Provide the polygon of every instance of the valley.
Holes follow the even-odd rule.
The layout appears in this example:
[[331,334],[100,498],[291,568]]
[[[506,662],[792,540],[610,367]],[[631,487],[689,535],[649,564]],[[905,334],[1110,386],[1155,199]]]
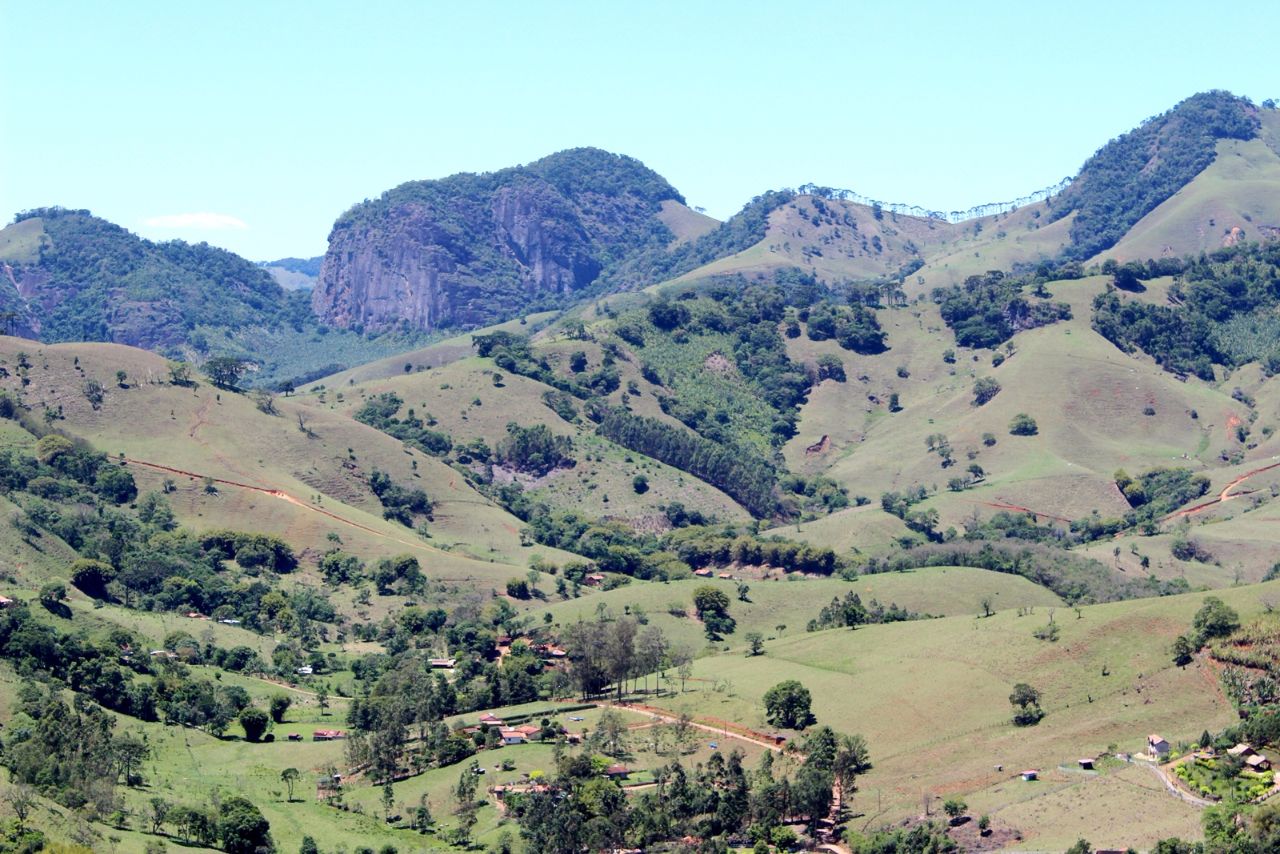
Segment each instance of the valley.
[[1277,109],[1218,91],[1195,95],[1106,144],[1053,194],[1007,211],[951,221],[813,186],[764,192],[720,223],[637,159],[592,148],[569,149],[507,170],[404,183],[337,215],[326,256],[256,264],[207,244],[149,241],[80,209],[38,208],[0,231],[8,333],[0,338],[0,757],[9,772],[0,850],[451,851],[835,851],[1068,850],[1269,851],[1275,802],[1195,790],[1170,762],[1193,762],[1231,792],[1272,785],[1271,773],[1224,758],[1237,742],[1280,762],[1280,691],[1274,690],[1280,501],[1280,201]]

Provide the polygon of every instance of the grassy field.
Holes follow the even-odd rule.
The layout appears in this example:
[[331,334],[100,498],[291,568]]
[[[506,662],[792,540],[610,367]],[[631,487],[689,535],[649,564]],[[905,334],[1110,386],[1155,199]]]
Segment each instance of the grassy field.
[[[559,314],[551,311],[532,314],[526,317],[434,342],[423,347],[366,363],[319,379],[304,386],[303,391],[321,386],[336,390],[358,383],[391,377],[404,373],[439,367],[474,354],[471,336],[501,331],[526,334],[538,331]],[[404,371],[407,364],[411,371]]]
[[661,210],[657,217],[675,234],[675,245],[691,241],[715,229],[720,223],[712,217],[694,210],[674,200],[664,200],[661,204]]
[[[805,635],[806,623],[833,599],[855,591],[867,605],[874,598],[887,607],[891,603],[927,615],[959,615],[979,613],[983,599],[989,599],[1000,609],[1059,605],[1056,595],[1020,577],[971,568],[937,567],[905,573],[889,573],[865,576],[852,582],[836,579],[789,578],[767,580],[743,576],[749,587],[748,602],[737,600],[737,581],[717,579],[698,579],[658,584],[635,584],[544,606],[531,612],[536,624],[544,613],[551,613],[555,625],[563,626],[580,619],[592,619],[602,605],[616,615],[643,613],[651,625],[660,626],[671,640],[697,651],[708,643],[691,603],[694,589],[709,584],[723,590],[731,598],[730,612],[737,622],[737,631],[716,648],[742,649],[746,633],[756,630],[770,640]],[[670,612],[682,609],[680,617]]]
[[[1083,785],[1038,804],[1025,804],[1027,790],[1013,780],[1022,768],[1052,769],[1109,750],[1140,750],[1148,732],[1159,732],[1176,744],[1230,723],[1236,716],[1218,688],[1215,673],[1199,662],[1182,669],[1173,666],[1167,649],[1175,636],[1186,630],[1203,594],[1054,611],[1062,637],[1056,644],[1032,638],[1032,630],[1049,621],[1046,607],[1024,615],[1010,608],[984,620],[968,616],[798,635],[766,644],[765,656],[717,655],[698,660],[690,690],[666,703],[764,729],[761,696],[772,684],[796,678],[812,692],[816,719],[841,731],[864,733],[876,767],[860,782],[859,811],[879,801],[885,819],[918,813],[923,795],[972,797],[975,806],[1022,826],[1032,850],[1061,847],[1061,840],[1104,825],[1117,809],[1110,798],[1121,782]],[[1179,808],[1156,810],[1152,820],[1115,830],[1140,849],[1160,836],[1193,832],[1195,818]],[[1041,691],[1046,718],[1034,728],[1013,727],[1007,697],[1014,683],[1026,681]],[[1280,594],[1280,582],[1227,590],[1219,594],[1245,616],[1262,610],[1258,599]]]
[[41,245],[50,242],[44,231],[42,220],[38,217],[33,217],[0,229],[0,260],[16,264],[36,263],[39,259],[39,252]]

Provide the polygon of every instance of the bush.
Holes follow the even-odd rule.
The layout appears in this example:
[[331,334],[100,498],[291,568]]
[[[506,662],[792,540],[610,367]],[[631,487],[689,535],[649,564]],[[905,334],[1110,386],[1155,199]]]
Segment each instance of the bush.
[[244,732],[247,741],[256,743],[260,741],[268,728],[270,720],[266,712],[251,706],[242,710],[239,716],[239,720]]
[[1010,435],[1025,436],[1033,436],[1038,434],[1038,426],[1034,418],[1024,413],[1019,413],[1011,420],[1009,429]]
[[973,406],[980,406],[984,405],[992,399],[1000,392],[1002,388],[999,382],[993,378],[988,377],[984,377],[977,380],[973,387]]

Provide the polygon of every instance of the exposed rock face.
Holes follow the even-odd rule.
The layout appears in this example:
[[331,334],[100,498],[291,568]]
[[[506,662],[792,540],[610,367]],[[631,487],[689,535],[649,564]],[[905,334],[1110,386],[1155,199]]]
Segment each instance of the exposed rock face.
[[313,308],[322,321],[339,327],[381,331],[399,326],[415,329],[481,325],[524,313],[587,287],[610,265],[659,240],[672,239],[657,218],[662,199],[679,198],[671,186],[637,161],[590,148],[560,153],[533,164],[486,175],[467,175],[403,185],[346,213],[335,225],[313,297]]

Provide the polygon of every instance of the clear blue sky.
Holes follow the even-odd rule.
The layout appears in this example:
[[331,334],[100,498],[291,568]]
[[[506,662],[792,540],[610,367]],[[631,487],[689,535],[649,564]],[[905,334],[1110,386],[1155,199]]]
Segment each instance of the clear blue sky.
[[1271,39],[1280,23],[1280,3],[1243,1],[1215,9],[1202,3],[710,2],[229,2],[0,0],[0,216],[42,204],[84,207],[151,238],[207,239],[256,259],[322,253],[333,219],[352,204],[406,180],[501,168],[571,146],[592,145],[636,156],[664,175],[696,205],[723,219],[760,191],[811,182],[853,189],[872,197],[948,210],[1019,196],[1070,175],[1104,141],[1197,91],[1222,87],[1258,100],[1280,96],[1280,68]]

